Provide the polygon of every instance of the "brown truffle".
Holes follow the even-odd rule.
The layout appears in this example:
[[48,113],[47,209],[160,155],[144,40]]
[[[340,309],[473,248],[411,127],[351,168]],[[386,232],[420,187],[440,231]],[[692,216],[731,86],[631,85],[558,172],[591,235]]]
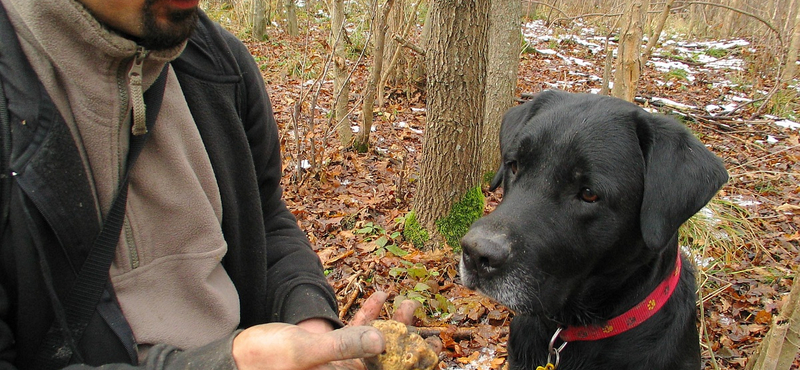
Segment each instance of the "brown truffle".
[[364,360],[368,370],[432,370],[438,364],[438,356],[422,337],[416,333],[410,332],[405,324],[392,320],[375,320],[369,324],[381,331],[385,340],[385,350],[382,354]]

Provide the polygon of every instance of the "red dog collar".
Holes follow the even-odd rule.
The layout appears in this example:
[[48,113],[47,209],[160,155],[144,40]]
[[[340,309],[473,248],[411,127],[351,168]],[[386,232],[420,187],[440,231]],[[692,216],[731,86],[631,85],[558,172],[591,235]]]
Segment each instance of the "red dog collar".
[[681,264],[680,251],[678,253],[675,270],[663,281],[641,302],[626,312],[610,320],[603,326],[594,326],[568,327],[561,331],[559,336],[564,342],[579,341],[588,341],[604,339],[624,332],[633,328],[644,322],[660,310],[673,293],[679,280],[681,269]]

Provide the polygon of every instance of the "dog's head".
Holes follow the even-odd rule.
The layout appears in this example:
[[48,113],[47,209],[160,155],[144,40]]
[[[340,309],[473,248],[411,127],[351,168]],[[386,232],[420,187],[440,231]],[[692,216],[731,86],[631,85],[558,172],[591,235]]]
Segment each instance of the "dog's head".
[[465,285],[478,290],[519,312],[560,318],[606,298],[597,296],[598,288],[622,280],[644,264],[651,263],[669,247],[674,247],[678,227],[707,203],[728,178],[721,161],[684,127],[669,117],[650,114],[634,104],[613,98],[588,94],[573,94],[557,91],[545,91],[529,102],[510,109],[503,118],[500,141],[503,162],[492,183],[492,190],[502,184],[504,189],[503,200],[493,212],[475,222],[462,240],[461,274]]

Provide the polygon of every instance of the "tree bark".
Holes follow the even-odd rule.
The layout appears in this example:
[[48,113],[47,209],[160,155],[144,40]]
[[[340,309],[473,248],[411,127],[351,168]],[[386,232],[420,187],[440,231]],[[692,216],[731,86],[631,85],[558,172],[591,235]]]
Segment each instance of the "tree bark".
[[350,147],[353,137],[348,117],[348,104],[350,92],[350,86],[347,68],[343,34],[345,18],[344,9],[344,0],[332,0],[330,12],[331,14],[331,41],[333,57],[334,91],[334,120],[341,145],[346,148]]
[[403,53],[403,45],[401,41],[397,39],[398,35],[403,40],[407,35],[411,28],[415,23],[417,9],[423,0],[417,0],[405,24],[398,27],[398,32],[391,32],[391,26],[389,32],[392,36],[390,45],[395,45],[394,50],[387,50],[386,55],[391,55],[391,58],[384,59],[384,66],[378,88],[378,106],[383,106],[385,102],[384,95],[384,88],[389,80],[396,84],[403,76],[403,72],[407,72],[413,66],[413,62],[417,60],[416,56],[407,55]]
[[374,40],[373,64],[367,86],[365,90],[362,109],[362,124],[354,143],[356,150],[360,152],[366,152],[369,146],[369,138],[373,120],[374,101],[377,87],[381,74],[383,62],[384,49],[386,29],[386,21],[388,14],[392,7],[394,0],[387,0],[380,13],[376,15],[376,23],[374,29],[375,36]]
[[[728,37],[732,37],[737,27],[736,21],[741,15],[737,13],[732,11],[728,11],[725,17],[723,27],[720,27],[720,31],[725,31],[719,36]],[[741,0],[730,0],[730,6],[734,8],[740,8]]]
[[486,86],[486,96],[484,118],[484,125],[481,145],[483,162],[481,172],[484,174],[496,171],[500,163],[499,135],[502,116],[514,103],[514,96],[516,87],[521,39],[520,19],[522,10],[520,1],[492,1],[490,13]]
[[643,32],[643,21],[645,11],[648,7],[649,0],[628,0],[626,4],[626,11],[623,17],[626,20],[623,26],[618,47],[614,84],[611,95],[628,101],[633,101],[635,97],[641,70],[640,52]]
[[265,0],[253,0],[251,6],[251,22],[252,26],[251,33],[252,38],[256,40],[263,40],[265,34],[266,28],[266,8]]
[[790,43],[785,60],[786,60],[784,70],[781,79],[781,83],[788,83],[793,79],[796,72],[796,63],[798,55],[800,51],[800,12],[797,11]]
[[295,0],[286,0],[285,4],[286,10],[286,14],[287,22],[286,31],[290,36],[295,37],[299,35],[298,21],[296,14],[296,7]]
[[778,315],[773,318],[772,326],[747,364],[746,370],[781,370],[790,369],[800,346],[800,279],[796,273],[788,299]]
[[659,40],[665,24],[667,20],[672,8],[673,8],[674,0],[666,0],[665,6],[663,10],[660,14],[654,29],[652,35],[649,39],[641,58],[640,65],[644,65],[649,59],[655,46]]
[[463,198],[466,193],[480,184],[480,140],[484,108],[488,22],[491,0],[434,0],[429,11],[430,38],[426,55],[427,79],[427,120],[423,150],[420,166],[420,178],[414,202],[414,208],[421,226],[437,239],[435,222],[448,214],[455,203]]
[[[383,59],[383,73],[382,80],[388,83],[393,84],[401,79],[405,66],[405,59],[402,54],[398,54],[393,66],[389,66],[395,54],[396,50],[402,49],[400,45],[390,37],[386,40],[385,51],[385,56],[391,56]],[[395,3],[387,18],[388,35],[398,34],[404,37],[403,32],[406,23],[405,8],[407,4],[405,0],[395,0]]]

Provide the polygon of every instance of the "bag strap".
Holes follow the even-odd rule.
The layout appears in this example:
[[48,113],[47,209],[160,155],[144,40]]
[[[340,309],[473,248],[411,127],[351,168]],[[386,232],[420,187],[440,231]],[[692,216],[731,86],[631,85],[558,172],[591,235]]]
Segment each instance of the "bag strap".
[[[0,72],[0,180],[0,235],[4,235],[4,230],[8,221],[10,209],[10,191],[11,175],[10,171],[11,145],[11,131],[10,118],[8,108],[8,101],[5,95],[5,87],[3,81],[3,74]],[[5,46],[6,40],[17,36],[10,31],[10,22],[6,14],[4,7],[0,3],[0,22],[8,23],[0,26],[0,61],[2,61],[4,56],[12,48]]]
[[143,94],[146,108],[146,122],[148,133],[131,136],[126,171],[120,183],[117,195],[106,218],[101,231],[96,238],[88,255],[68,296],[63,305],[68,327],[64,328],[54,322],[44,339],[36,360],[36,369],[51,369],[65,367],[73,355],[80,359],[80,354],[76,352],[77,348],[71,348],[70,343],[78,344],[96,309],[97,305],[109,280],[109,270],[114,258],[126,210],[128,183],[130,172],[146,140],[153,128],[163,99],[169,67],[167,63],[155,83]]

